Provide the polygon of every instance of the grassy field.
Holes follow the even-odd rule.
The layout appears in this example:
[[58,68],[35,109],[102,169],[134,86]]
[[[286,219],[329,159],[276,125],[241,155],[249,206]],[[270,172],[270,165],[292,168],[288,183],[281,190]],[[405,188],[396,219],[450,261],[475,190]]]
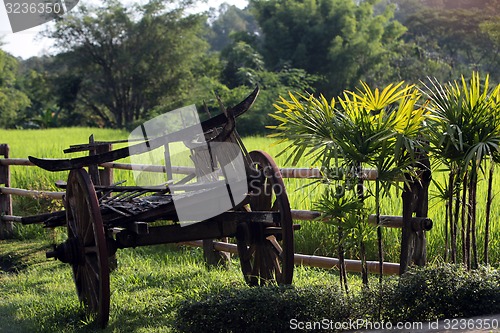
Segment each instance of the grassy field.
[[[120,250],[118,254],[119,268],[111,276],[111,318],[108,332],[171,332],[176,307],[187,299],[197,299],[202,294],[228,288],[246,288],[236,259],[229,270],[207,270],[203,265],[201,249],[156,246],[144,248]],[[77,300],[69,266],[55,261],[47,261],[44,257],[45,252],[60,234],[37,226],[16,226],[17,240],[0,241],[0,300],[0,332],[39,331],[45,332],[82,330],[91,331]],[[96,140],[126,139],[128,134],[121,131],[83,128],[36,131],[0,130],[0,143],[9,143],[12,158],[25,158],[29,155],[54,158],[67,156],[61,151],[70,145],[87,142],[89,134],[94,133]],[[335,254],[335,237],[331,226],[320,222],[303,221],[301,230],[295,233],[297,253],[331,255]],[[67,178],[67,173],[49,173],[37,168],[12,166],[12,186],[21,188],[55,190],[54,181]],[[441,261],[444,248],[444,205],[437,200],[432,198],[429,215],[434,221],[434,228],[428,234],[428,261]],[[313,209],[313,203],[321,196],[321,188],[308,187],[302,188],[308,180],[285,179],[293,209]],[[57,200],[14,198],[14,214],[21,215],[35,214],[52,209],[59,209],[61,205]],[[294,281],[295,285],[328,284],[337,284],[336,272],[299,267]],[[500,205],[494,204],[490,250],[492,266],[498,267],[500,260]],[[397,262],[399,258],[400,230],[386,229],[384,233],[386,261]],[[276,157],[282,147],[272,145],[273,140],[260,137],[250,137],[244,139],[247,150],[262,149]],[[395,190],[392,196],[383,199],[382,215],[400,215],[402,210],[400,194]],[[116,170],[115,181],[126,179],[128,184],[134,181],[130,172]],[[485,211],[480,210],[478,217],[478,240],[481,245]],[[369,260],[376,260],[376,244],[374,239],[368,245]],[[479,184],[479,202],[484,202],[486,197],[486,185],[484,181]],[[298,166],[303,167],[315,167],[303,159]],[[276,158],[278,165],[284,166],[285,156]],[[500,189],[498,174],[495,183],[495,195]],[[443,175],[434,172],[434,179],[442,179]],[[357,277],[352,277],[352,284],[358,284]]]

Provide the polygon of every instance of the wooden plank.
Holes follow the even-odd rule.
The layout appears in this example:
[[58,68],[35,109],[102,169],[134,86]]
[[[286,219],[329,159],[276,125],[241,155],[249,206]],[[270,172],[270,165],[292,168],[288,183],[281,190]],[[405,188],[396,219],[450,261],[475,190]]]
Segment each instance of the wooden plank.
[[[100,167],[127,170],[134,170],[151,172],[162,173],[166,173],[166,167],[161,165],[132,164],[111,162],[99,163]],[[281,168],[280,170],[283,178],[305,179],[317,179],[321,178],[321,171],[317,168]],[[11,158],[9,159],[0,159],[0,165],[36,166],[29,159]],[[191,174],[195,172],[195,168],[184,166],[172,166],[172,174]],[[376,179],[378,174],[376,170],[372,169],[363,169],[363,179],[365,180],[372,181]],[[398,178],[397,180],[404,180]]]
[[179,224],[163,226],[149,227],[149,234],[136,234],[129,231],[123,231],[116,234],[116,239],[118,248],[124,248],[181,242],[196,239],[206,239],[221,238],[227,236],[234,236],[236,233],[236,223],[225,221],[220,221],[211,220],[183,226]]
[[28,160],[29,159],[15,158],[0,158],[0,165],[8,165],[27,166],[36,166]]
[[[316,168],[281,168],[280,170],[283,178],[311,179],[318,179],[323,177],[320,169]],[[378,175],[377,170],[371,169],[363,169],[361,177],[363,180],[367,180],[372,181],[377,179]]]
[[66,215],[66,211],[62,210],[62,211],[53,212],[29,216],[21,217],[21,223],[26,224],[47,223],[48,225],[46,226],[54,226],[59,225],[62,223],[60,222],[65,222]]
[[[411,217],[411,227],[414,232],[420,231],[424,230],[427,231],[432,229],[433,223],[431,219],[426,217]],[[403,216],[396,216],[380,215],[380,226],[384,227],[395,228],[403,228],[404,223]],[[368,219],[368,222],[373,225],[377,225],[377,215],[371,214]]]
[[261,223],[267,226],[271,226],[276,225],[280,218],[279,212],[236,212],[230,211],[208,220],[203,221],[190,224],[178,224],[163,226],[149,227],[149,234],[138,235],[128,230],[117,233],[118,247],[121,248],[169,243],[176,243],[186,241],[194,240],[213,239],[227,237],[233,237],[236,233],[236,228],[239,223],[246,221],[252,221],[252,223]]
[[[116,163],[112,162],[108,162],[106,163],[101,163],[100,166],[105,167],[117,169],[128,170],[146,171],[149,172],[166,173],[166,170],[165,166],[157,165],[135,164]],[[176,166],[172,166],[172,174],[191,174],[195,173],[195,167]]]
[[0,221],[9,222],[17,222],[21,223],[22,221],[22,217],[18,216],[6,215],[1,215],[0,217]]
[[[54,199],[61,200],[65,194],[65,192],[40,191],[38,190],[28,190],[16,188],[4,187],[0,187],[0,194],[7,194],[23,196],[29,197],[42,198],[44,197]],[[6,215],[10,215],[12,214],[8,214]]]
[[[92,164],[88,165],[88,173],[92,181],[93,185],[101,185],[100,180],[98,167],[97,162],[96,164]],[[96,151],[95,147],[94,142],[94,136],[92,133],[89,137],[89,145],[91,145],[95,148],[89,149],[89,157],[96,156]]]
[[[111,186],[114,182],[114,173],[113,168],[105,167],[103,168],[98,168],[98,173],[99,177],[100,185],[105,186]],[[101,144],[103,145],[99,145],[96,149],[96,153],[99,154],[107,152],[112,151],[112,145],[110,144]],[[103,195],[108,198],[110,194],[101,193],[100,196]]]
[[[412,217],[411,221],[412,231],[418,231],[425,230],[427,231],[432,229],[433,223],[431,219],[427,217]],[[403,228],[403,216],[398,216],[380,215],[380,224],[382,227],[397,228]],[[295,220],[314,220],[320,217],[321,213],[317,211],[301,210],[292,210],[292,218]],[[377,216],[372,214],[368,218],[368,222],[373,225],[377,225]]]

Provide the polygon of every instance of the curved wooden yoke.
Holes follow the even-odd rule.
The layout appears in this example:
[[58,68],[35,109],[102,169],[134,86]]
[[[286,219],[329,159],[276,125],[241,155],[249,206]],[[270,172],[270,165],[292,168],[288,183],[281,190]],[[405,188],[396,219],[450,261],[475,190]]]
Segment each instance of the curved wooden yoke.
[[[130,156],[132,151],[136,154],[140,154],[145,152],[144,146],[148,149],[155,149],[164,145],[165,141],[174,142],[193,140],[192,133],[198,128],[195,126],[190,126],[180,131],[146,141],[146,144],[142,143],[130,147],[126,147],[119,149],[95,155],[69,159],[42,159],[31,156],[28,157],[32,163],[41,168],[50,171],[64,171],[113,161]],[[249,109],[253,104],[259,93],[259,89],[257,86],[252,93],[241,102],[232,108],[228,108],[225,112],[202,122],[201,125],[207,141],[225,141],[234,130],[235,124],[235,118],[241,115]],[[214,130],[218,133],[214,137]]]

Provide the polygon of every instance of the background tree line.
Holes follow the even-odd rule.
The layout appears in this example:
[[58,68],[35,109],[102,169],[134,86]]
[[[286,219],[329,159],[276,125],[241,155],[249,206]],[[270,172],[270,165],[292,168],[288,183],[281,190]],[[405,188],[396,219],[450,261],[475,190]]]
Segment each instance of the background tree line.
[[262,133],[272,121],[268,116],[276,99],[290,90],[322,93],[327,96],[337,95],[346,89],[354,89],[361,79],[372,86],[382,86],[395,81],[417,82],[431,75],[442,82],[456,79],[475,70],[489,73],[492,82],[500,82],[500,0],[250,0],[245,10],[226,4],[207,13],[190,14],[197,1],[180,2],[152,0],[144,5],[125,6],[117,0],[105,0],[98,6],[79,6],[43,33],[54,40],[59,53],[25,60],[17,59],[0,50],[0,128],[32,128],[81,125],[131,128],[141,121],[183,105],[206,102],[209,108],[216,107],[215,92],[229,105],[236,103],[257,84],[263,89],[253,109],[239,121],[239,132],[244,135]]

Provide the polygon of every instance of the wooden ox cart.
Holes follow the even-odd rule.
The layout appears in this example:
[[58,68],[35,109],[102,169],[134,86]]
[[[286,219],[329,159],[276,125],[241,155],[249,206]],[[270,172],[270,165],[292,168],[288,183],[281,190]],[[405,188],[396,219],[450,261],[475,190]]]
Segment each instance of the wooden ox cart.
[[[293,226],[289,202],[279,168],[267,153],[260,151],[247,152],[235,129],[235,118],[250,108],[258,94],[257,88],[243,102],[201,123],[205,145],[197,145],[192,143],[200,140],[200,135],[194,137],[190,128],[151,139],[146,138],[136,145],[83,157],[53,160],[30,157],[31,162],[48,171],[70,170],[67,182],[57,184],[66,190],[64,201],[65,210],[47,214],[23,217],[22,223],[44,223],[46,227],[66,226],[68,239],[46,254],[48,258],[56,258],[71,265],[79,299],[102,327],[107,326],[110,303],[110,259],[118,249],[141,246],[227,237],[235,237],[242,271],[246,282],[251,285],[260,285],[268,283],[288,284],[292,282],[294,263]],[[163,185],[149,186],[94,185],[92,174],[99,164],[142,153],[150,149],[165,148],[165,169],[169,175],[172,171],[168,154],[168,143],[181,142],[188,146],[194,165],[194,172],[181,179]],[[194,198],[196,200],[178,201],[192,203],[191,210],[196,211],[198,206],[207,207],[221,188],[231,193],[232,187],[227,178],[237,156],[241,156],[244,166],[245,177],[237,180],[244,183],[245,194],[242,199],[232,200],[230,209],[197,223],[181,223],[172,188],[179,192],[177,199]],[[74,146],[72,150],[92,149],[96,147],[91,144]],[[219,143],[231,143],[221,149]],[[211,173],[212,181],[206,181]],[[89,167],[89,172],[82,167]]]

